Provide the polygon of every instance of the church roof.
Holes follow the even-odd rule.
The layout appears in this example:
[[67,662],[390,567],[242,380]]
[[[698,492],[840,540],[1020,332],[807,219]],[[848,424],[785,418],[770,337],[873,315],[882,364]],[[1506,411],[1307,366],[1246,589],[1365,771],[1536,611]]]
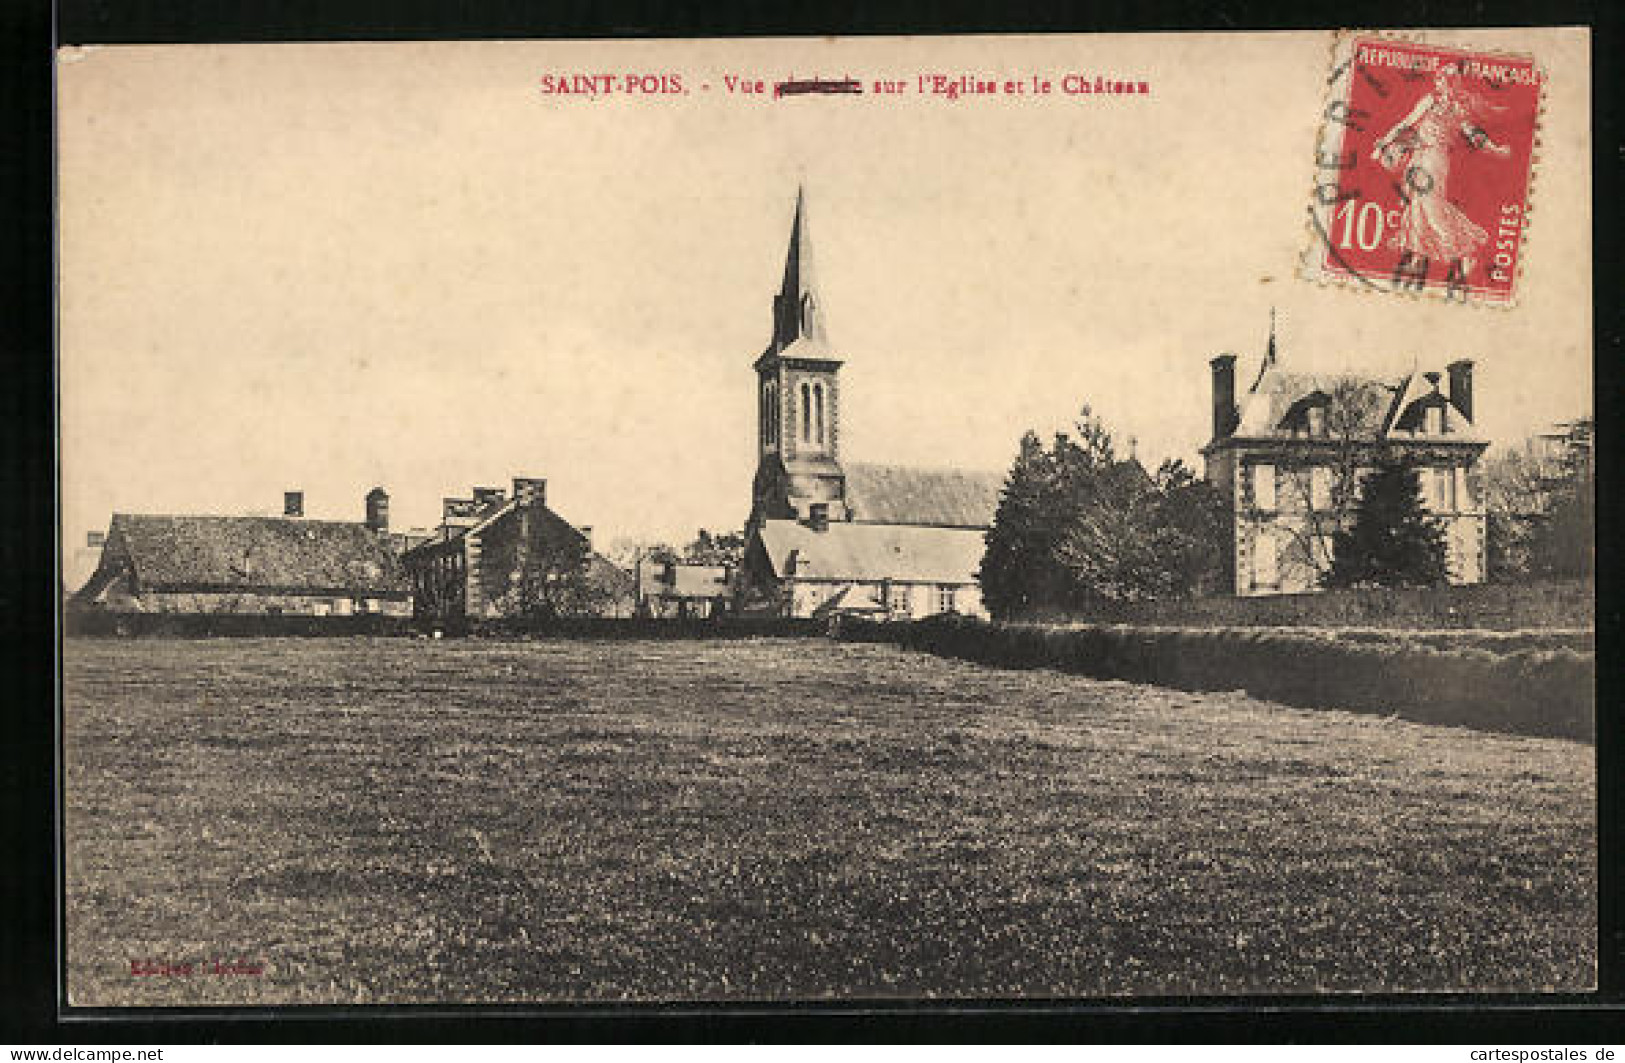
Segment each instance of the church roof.
[[918,468],[877,464],[845,463],[846,497],[853,521],[863,523],[982,529],[992,526],[1003,484],[1003,474],[989,472]]
[[143,589],[278,592],[380,597],[405,595],[411,589],[386,538],[361,523],[261,517],[142,515],[115,514],[108,539],[114,558],[127,561]]
[[877,582],[883,580],[945,584],[974,582],[985,549],[983,533],[980,529],[832,522],[821,532],[792,520],[770,520],[763,523],[759,536],[775,575],[781,577]]

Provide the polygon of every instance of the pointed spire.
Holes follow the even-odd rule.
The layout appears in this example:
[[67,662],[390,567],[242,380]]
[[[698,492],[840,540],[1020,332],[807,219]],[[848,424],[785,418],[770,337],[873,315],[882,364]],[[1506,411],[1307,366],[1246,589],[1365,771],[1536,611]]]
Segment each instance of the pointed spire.
[[1270,325],[1266,351],[1259,367],[1258,372],[1249,391],[1256,392],[1268,372],[1277,365],[1278,357],[1276,331],[1276,311],[1273,305],[1270,310]]
[[814,274],[804,186],[798,186],[797,200],[781,288],[774,301],[774,348],[782,349],[802,338],[823,342],[825,338],[821,310],[814,288]]

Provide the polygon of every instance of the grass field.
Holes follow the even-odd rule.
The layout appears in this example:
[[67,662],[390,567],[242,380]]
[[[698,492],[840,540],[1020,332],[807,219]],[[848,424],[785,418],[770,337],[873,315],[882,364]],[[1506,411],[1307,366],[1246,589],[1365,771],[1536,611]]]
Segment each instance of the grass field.
[[[1588,988],[1595,979],[1594,753],[1578,743],[1497,735],[1032,671],[999,671],[882,646],[804,640],[721,642],[473,642],[330,640],[70,641],[64,652],[68,982],[75,1005],[1041,996],[1399,990]],[[131,961],[195,965],[190,974],[133,975]],[[263,966],[259,974],[215,973],[215,958]]]

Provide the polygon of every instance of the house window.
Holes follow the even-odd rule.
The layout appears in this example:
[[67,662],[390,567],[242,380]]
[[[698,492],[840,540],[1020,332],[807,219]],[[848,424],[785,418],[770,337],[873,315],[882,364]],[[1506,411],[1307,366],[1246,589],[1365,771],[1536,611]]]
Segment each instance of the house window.
[[912,613],[910,587],[906,584],[898,584],[888,583],[883,585],[883,591],[884,603],[888,612],[895,615],[908,616]]
[[1424,415],[1425,431],[1429,434],[1442,434],[1444,427],[1444,411],[1441,405],[1433,405],[1427,408]]
[[1265,464],[1253,465],[1253,494],[1255,508],[1270,510],[1276,509],[1276,470],[1273,465]]
[[938,611],[943,613],[954,612],[957,587],[953,585],[940,585],[937,589],[937,603]]
[[1317,436],[1325,433],[1325,406],[1316,405],[1308,408],[1306,412],[1307,416],[1307,426],[1309,434]]
[[1312,508],[1318,511],[1330,510],[1331,506],[1331,468],[1324,466],[1315,466],[1310,471],[1310,497]]

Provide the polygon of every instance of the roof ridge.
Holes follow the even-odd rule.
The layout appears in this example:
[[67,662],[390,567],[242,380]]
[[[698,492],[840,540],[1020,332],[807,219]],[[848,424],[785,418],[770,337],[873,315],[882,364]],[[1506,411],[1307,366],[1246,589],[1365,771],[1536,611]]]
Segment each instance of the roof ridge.
[[904,463],[861,461],[841,462],[848,468],[891,469],[931,473],[952,473],[964,475],[988,475],[1005,476],[1005,471],[998,469],[974,469],[951,465],[921,465]]
[[202,520],[245,521],[252,520],[285,522],[296,525],[311,525],[315,524],[366,527],[365,520],[346,520],[335,518],[318,518],[292,517],[284,515],[180,513],[125,513],[115,512],[112,516],[114,520],[124,519],[149,520]]

